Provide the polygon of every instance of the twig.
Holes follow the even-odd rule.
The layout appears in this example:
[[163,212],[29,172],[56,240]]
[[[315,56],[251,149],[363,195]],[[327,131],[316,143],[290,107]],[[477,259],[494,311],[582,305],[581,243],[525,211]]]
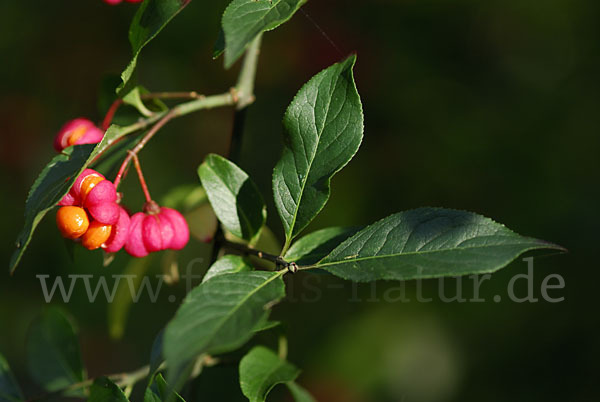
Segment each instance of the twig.
[[159,120],[130,152],[121,165],[114,182],[116,188],[117,188],[130,161],[162,127],[170,120],[175,116],[174,109],[172,109]]
[[[105,376],[108,378],[121,388],[135,385],[139,381],[147,377],[150,369],[149,365],[144,366],[131,372],[114,374]],[[72,384],[64,388],[46,394],[31,398],[26,401],[30,402],[45,399],[51,397],[58,396],[71,391],[77,390],[91,386],[96,379],[97,378],[92,378],[76,383]]]
[[294,262],[290,262],[286,261],[283,257],[264,252],[242,244],[229,241],[223,238],[216,242],[225,248],[235,250],[247,255],[252,255],[264,260],[272,262],[276,264],[277,269],[283,268],[293,273],[297,272],[298,268],[297,264]]

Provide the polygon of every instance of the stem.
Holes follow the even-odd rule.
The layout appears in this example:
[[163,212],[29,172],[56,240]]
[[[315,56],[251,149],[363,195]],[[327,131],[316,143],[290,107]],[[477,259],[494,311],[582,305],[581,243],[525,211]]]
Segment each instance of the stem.
[[254,85],[262,36],[260,33],[249,46],[246,52],[236,87],[239,99],[236,108],[238,110],[242,110],[254,101]]
[[[132,372],[107,375],[106,377],[108,378],[121,388],[133,386],[139,381],[145,378],[149,375],[150,368],[148,364]],[[60,395],[64,393],[88,387],[92,385],[96,378],[92,378],[84,381],[73,384],[56,391],[28,399],[29,402],[46,399],[47,398]]]
[[115,179],[114,183],[116,188],[117,188],[130,161],[146,144],[165,124],[175,116],[174,109],[165,114],[148,132],[140,141],[129,153],[127,157],[124,160]]
[[[198,99],[203,97],[203,95],[199,95],[196,91],[192,91],[188,92],[159,92],[144,94],[140,94],[140,98],[144,100],[147,99]],[[118,98],[112,103],[107,112],[104,118],[101,126],[102,130],[106,131],[110,125],[113,119],[116,112],[123,103],[124,103],[122,98]]]
[[114,115],[120,106],[123,102],[122,98],[118,98],[112,103],[107,112],[103,120],[101,127],[103,131],[106,131],[110,125],[113,119]]
[[134,160],[134,165],[137,171],[139,180],[146,199],[147,203],[150,203],[152,201],[143,173],[140,165],[138,156],[131,151],[128,151],[132,154],[133,162]]
[[232,132],[228,153],[229,159],[235,162],[239,160],[241,154],[242,140],[246,117],[247,106],[254,102],[255,97],[253,93],[259,54],[262,35],[258,35],[247,49],[240,72],[234,94],[237,99]]
[[294,262],[290,262],[286,261],[283,257],[264,252],[242,244],[229,241],[225,239],[220,239],[218,243],[225,248],[238,251],[244,254],[248,255],[252,255],[265,260],[275,263],[277,268],[282,268],[286,269],[294,274],[298,269],[298,265]]

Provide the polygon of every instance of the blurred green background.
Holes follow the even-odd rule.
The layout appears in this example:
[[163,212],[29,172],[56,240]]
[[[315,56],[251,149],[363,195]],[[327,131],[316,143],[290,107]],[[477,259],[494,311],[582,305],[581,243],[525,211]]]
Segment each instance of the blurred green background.
[[[332,182],[332,199],[309,230],[332,225],[366,224],[396,211],[422,206],[441,206],[471,210],[489,216],[522,234],[553,241],[570,249],[568,254],[535,258],[533,287],[538,298],[543,277],[556,272],[566,280],[565,289],[552,291],[552,297],[566,297],[563,302],[512,303],[505,295],[511,277],[526,272],[527,264],[519,259],[481,285],[482,303],[444,303],[438,295],[439,280],[420,283],[423,295],[434,299],[428,303],[416,302],[417,282],[405,283],[408,302],[390,301],[387,293],[396,283],[355,286],[325,275],[301,274],[287,280],[294,297],[275,308],[274,317],[288,322],[289,359],[305,370],[299,381],[322,401],[598,401],[599,324],[596,295],[600,276],[594,252],[598,238],[600,90],[600,2],[593,0],[380,0],[376,1],[312,0],[289,23],[265,35],[256,86],[257,101],[249,110],[240,165],[252,175],[269,201],[269,225],[279,237],[282,232],[270,196],[271,171],[281,151],[281,117],[294,94],[311,76],[354,50],[358,55],[355,74],[365,113],[365,137],[358,155]],[[100,83],[105,73],[119,73],[129,60],[128,24],[137,6],[126,4],[112,8],[99,0],[42,1],[4,1],[0,3],[0,77],[0,144],[2,225],[0,251],[7,264],[23,220],[24,202],[29,186],[53,155],[52,138],[66,120],[83,115],[100,122],[97,100]],[[27,373],[24,344],[29,323],[45,306],[37,275],[64,276],[71,273],[105,275],[120,274],[129,258],[122,252],[108,269],[101,266],[101,252],[76,251],[72,262],[50,214],[41,224],[15,276],[0,275],[0,352],[8,358],[28,396],[39,392]],[[210,57],[226,1],[194,1],[141,53],[139,81],[152,91],[194,90],[206,94],[220,93],[234,85],[239,64],[229,72]],[[154,336],[173,314],[186,289],[181,283],[163,289],[156,305],[144,298],[133,306],[122,340],[112,340],[108,334],[106,301],[88,302],[81,285],[65,308],[79,324],[82,354],[90,376],[133,370],[146,363]],[[182,118],[169,124],[140,154],[151,191],[158,199],[176,185],[197,182],[196,169],[208,152],[226,153],[231,126],[231,110],[221,109]],[[224,364],[207,370],[185,391],[191,400],[243,400],[236,379],[238,352],[226,357]],[[204,273],[208,247],[193,241],[178,258],[182,272],[190,263],[195,274]],[[127,206],[138,211],[143,201],[135,179],[124,182]],[[276,346],[276,334],[266,332],[253,341]],[[155,258],[147,275],[161,274],[161,257]],[[462,280],[464,297],[472,298],[472,280]],[[445,280],[447,295],[456,293],[456,280]],[[518,281],[517,295],[527,292],[525,281]],[[282,389],[272,400],[288,400]],[[177,295],[177,303],[169,303],[168,295]]]

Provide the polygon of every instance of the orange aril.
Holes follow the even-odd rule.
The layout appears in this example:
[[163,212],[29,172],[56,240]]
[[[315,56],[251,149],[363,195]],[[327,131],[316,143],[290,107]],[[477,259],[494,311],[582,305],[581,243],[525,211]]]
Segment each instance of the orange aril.
[[112,226],[110,225],[103,225],[97,221],[93,221],[89,226],[88,230],[85,233],[82,238],[82,245],[89,250],[93,250],[98,248],[107,241],[111,234]]
[[88,217],[86,212],[83,208],[74,206],[63,206],[58,211],[56,217],[57,226],[63,237],[70,239],[76,239],[84,235],[90,226]]
[[82,181],[80,188],[80,192],[81,202],[85,203],[87,196],[94,187],[100,182],[104,180],[104,178],[98,175],[90,174]]
[[68,146],[70,146],[75,145],[77,140],[81,138],[86,132],[88,127],[84,126],[80,126],[76,128],[75,128],[68,137],[67,142]]

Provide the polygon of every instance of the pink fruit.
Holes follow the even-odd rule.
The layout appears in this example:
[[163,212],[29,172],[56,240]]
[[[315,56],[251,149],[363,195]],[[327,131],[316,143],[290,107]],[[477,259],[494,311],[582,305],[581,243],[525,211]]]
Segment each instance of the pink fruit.
[[94,185],[85,198],[84,207],[89,208],[93,205],[101,203],[115,203],[117,199],[117,193],[114,184],[108,180],[103,180],[98,183]]
[[104,0],[105,3],[110,5],[114,5],[118,4],[122,2],[122,0]]
[[63,206],[72,206],[78,204],[77,200],[74,197],[71,193],[71,191],[64,196],[58,204],[58,205]]
[[142,232],[144,243],[148,251],[153,252],[168,249],[174,235],[174,230],[170,221],[160,213],[153,215],[147,215],[143,221],[142,226]]
[[123,207],[119,207],[120,211],[119,218],[116,224],[113,225],[110,237],[102,247],[103,247],[106,252],[113,253],[118,251],[124,246],[128,239],[129,232],[130,226],[130,218],[127,212]]
[[128,238],[125,244],[125,248],[126,252],[135,257],[145,257],[149,253],[144,244],[142,233],[142,223],[146,215],[142,212],[138,212],[131,217]]
[[103,224],[107,225],[111,225],[116,224],[119,218],[120,214],[120,206],[115,202],[101,202],[96,204],[88,205],[87,209],[94,220],[96,220]]
[[176,250],[182,249],[188,243],[189,239],[189,229],[186,221],[184,217],[179,212],[175,210],[170,208],[162,207],[160,215],[164,218],[167,218],[171,223],[174,232],[173,237],[170,243],[167,247],[168,248]]
[[83,183],[86,178],[91,175],[104,179],[104,176],[98,172],[92,169],[85,169],[78,177],[75,181],[70,191],[71,196],[75,199],[77,203],[81,203],[81,188]]
[[104,132],[94,125],[94,123],[87,119],[83,118],[77,118],[66,123],[59,131],[54,140],[54,147],[57,152],[59,152],[68,147],[74,145],[99,143],[102,139],[104,135]]

